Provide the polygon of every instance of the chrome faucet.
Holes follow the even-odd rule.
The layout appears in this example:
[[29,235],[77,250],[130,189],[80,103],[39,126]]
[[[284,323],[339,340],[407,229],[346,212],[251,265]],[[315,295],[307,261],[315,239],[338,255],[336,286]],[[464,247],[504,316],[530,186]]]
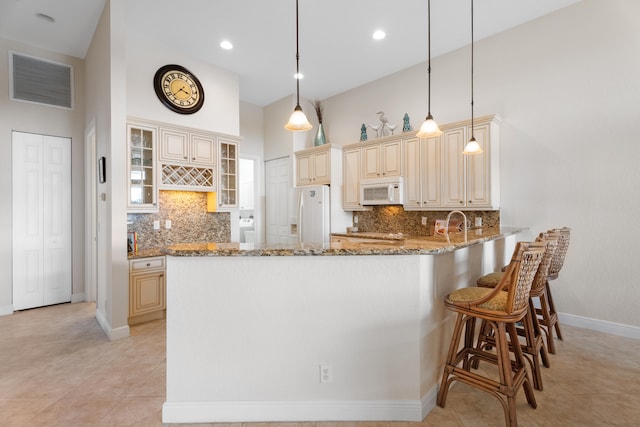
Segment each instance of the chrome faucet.
[[447,242],[450,243],[449,232],[449,224],[451,216],[455,213],[459,213],[463,218],[464,240],[466,243],[467,239],[467,217],[462,211],[456,210],[450,212],[447,216],[446,221],[446,227],[445,231],[447,238]]

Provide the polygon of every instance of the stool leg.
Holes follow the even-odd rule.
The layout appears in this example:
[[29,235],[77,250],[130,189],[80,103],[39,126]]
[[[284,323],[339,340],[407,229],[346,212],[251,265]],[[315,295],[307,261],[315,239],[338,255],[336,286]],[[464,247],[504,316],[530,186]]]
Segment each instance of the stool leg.
[[[518,371],[516,374],[516,385],[521,379],[521,375],[523,376],[522,383],[527,401],[530,406],[535,409],[537,404],[532,386],[526,368],[523,354],[520,346],[518,345],[512,345],[515,358],[516,366]],[[518,336],[515,325],[512,323],[507,323],[506,328],[511,338],[512,344],[515,339],[517,344]],[[517,390],[514,389],[514,397]]]
[[551,316],[550,309],[547,298],[548,294],[546,287],[544,292],[540,295],[540,309],[536,311],[541,317],[539,321],[543,325],[545,326],[545,330],[547,341],[548,352],[555,355],[555,346],[553,338],[553,330],[554,326],[553,317]]
[[533,304],[531,298],[529,300],[529,310],[522,320],[523,324],[523,334],[525,339],[525,343],[521,348],[529,357],[527,358],[530,363],[533,380],[533,387],[538,390],[543,390],[540,362],[540,357],[539,357],[542,340],[540,336],[536,334],[533,318],[536,317],[533,311]]
[[548,280],[546,283],[545,289],[547,296],[548,301],[549,303],[550,313],[555,317],[555,321],[554,326],[558,339],[563,340],[562,334],[561,332],[559,323],[557,317],[557,311],[556,311],[551,292]]
[[463,369],[470,372],[470,365],[478,359],[470,356],[467,349],[472,349],[475,335],[476,318],[470,316],[466,318],[465,327],[465,336],[464,347],[466,354],[463,363]]
[[458,312],[456,319],[456,321],[447,357],[443,371],[443,375],[437,397],[437,405],[444,408],[450,384],[448,380],[450,374],[453,368],[456,364],[458,344],[459,344],[464,324],[464,315]]
[[530,297],[529,306],[529,312],[530,316],[533,326],[534,335],[536,340],[540,340],[540,354],[543,364],[546,368],[550,368],[550,363],[547,350],[545,345],[543,333],[539,323],[538,318],[536,314],[536,310],[532,300]]
[[[491,349],[491,345],[488,341],[493,339],[493,329],[489,323],[484,318],[481,323],[478,337],[476,345],[476,351],[486,351]],[[471,367],[478,370],[479,366],[480,359],[476,357],[472,362]]]

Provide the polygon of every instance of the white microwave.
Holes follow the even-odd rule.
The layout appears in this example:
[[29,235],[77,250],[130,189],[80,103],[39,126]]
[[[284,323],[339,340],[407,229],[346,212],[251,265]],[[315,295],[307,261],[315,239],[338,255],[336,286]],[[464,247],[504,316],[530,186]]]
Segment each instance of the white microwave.
[[392,205],[403,204],[403,198],[404,194],[402,177],[387,177],[385,178],[380,178],[362,179],[360,183],[360,201],[362,205]]

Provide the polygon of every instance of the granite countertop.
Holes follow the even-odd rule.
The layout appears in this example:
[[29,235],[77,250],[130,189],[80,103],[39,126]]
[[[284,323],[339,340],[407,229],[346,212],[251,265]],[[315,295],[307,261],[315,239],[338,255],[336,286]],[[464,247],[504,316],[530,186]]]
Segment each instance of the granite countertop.
[[162,256],[164,256],[164,252],[163,254],[161,248],[152,248],[154,249],[149,249],[141,250],[134,252],[129,252],[128,255],[128,260],[143,258]]
[[461,248],[486,242],[524,231],[526,227],[501,227],[497,228],[487,228],[468,231],[468,240],[464,241],[463,233],[450,234],[450,243],[443,237],[394,235],[390,238],[386,238],[384,233],[364,233],[334,234],[342,236],[380,240],[377,242],[336,242],[329,244],[275,244],[271,245],[261,244],[235,243],[187,243],[170,245],[161,249],[162,254],[172,256],[308,256],[313,255],[332,256],[355,255],[391,255],[436,254],[450,252]]

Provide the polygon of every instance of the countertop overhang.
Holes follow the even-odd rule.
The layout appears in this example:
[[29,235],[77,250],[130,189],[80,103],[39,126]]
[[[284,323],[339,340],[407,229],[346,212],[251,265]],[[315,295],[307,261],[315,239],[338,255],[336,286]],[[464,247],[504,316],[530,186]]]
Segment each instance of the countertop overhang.
[[396,234],[387,235],[383,233],[360,233],[338,234],[333,235],[354,238],[370,239],[364,242],[335,242],[328,244],[279,244],[219,243],[210,242],[200,243],[183,243],[166,246],[160,250],[161,254],[172,256],[194,257],[203,256],[337,256],[360,255],[401,255],[440,254],[512,235],[527,230],[527,227],[506,227],[484,228],[468,231],[468,238],[465,242],[463,233],[450,234],[450,241],[440,236],[407,236]]

